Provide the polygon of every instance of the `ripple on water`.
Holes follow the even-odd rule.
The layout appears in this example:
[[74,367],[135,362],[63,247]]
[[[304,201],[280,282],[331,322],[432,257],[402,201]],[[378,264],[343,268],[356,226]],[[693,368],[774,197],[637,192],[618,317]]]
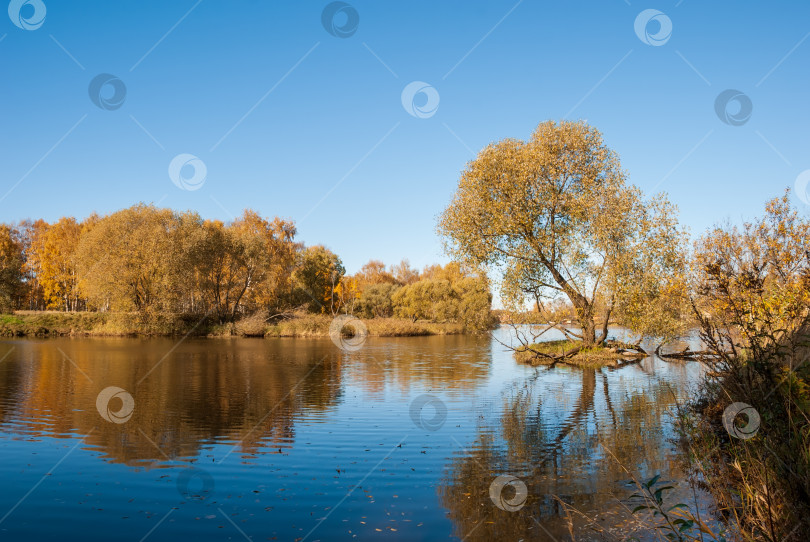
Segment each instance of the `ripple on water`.
[[[291,539],[380,538],[421,539],[537,538],[538,521],[553,534],[563,527],[564,514],[551,495],[558,495],[586,512],[617,521],[617,497],[627,493],[619,461],[633,466],[641,477],[656,472],[677,475],[670,438],[672,390],[681,395],[700,375],[695,365],[667,363],[651,358],[619,370],[537,369],[517,365],[496,341],[471,337],[371,338],[360,352],[344,355],[327,340],[188,340],[179,346],[166,339],[15,341],[16,349],[0,367],[0,469],[5,491],[0,493],[0,515],[10,511],[0,530],[4,538],[108,540],[114,536],[139,540],[151,531],[155,541],[181,535],[207,541],[241,537]],[[494,506],[489,487],[500,473],[523,479],[529,496],[521,510],[510,514]],[[133,396],[134,410],[126,424],[104,421],[95,406],[99,392],[107,386],[121,387]]]

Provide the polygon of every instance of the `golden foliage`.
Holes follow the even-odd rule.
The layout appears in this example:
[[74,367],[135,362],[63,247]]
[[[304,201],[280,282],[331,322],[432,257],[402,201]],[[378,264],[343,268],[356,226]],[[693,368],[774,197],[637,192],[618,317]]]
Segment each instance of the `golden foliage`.
[[[475,266],[499,268],[502,273],[501,293],[506,304],[519,309],[528,298],[535,302],[566,296],[574,306],[585,343],[597,342],[594,319],[599,306],[606,324],[612,314],[633,315],[641,305],[654,305],[675,281],[685,265],[682,248],[685,234],[677,227],[673,206],[662,196],[645,202],[639,189],[627,184],[616,154],[604,144],[600,131],[582,122],[542,122],[528,141],[508,139],[486,146],[463,172],[454,199],[441,216],[438,228],[451,255]],[[644,318],[628,318],[628,324],[643,333],[670,334],[663,324],[647,330]],[[606,339],[606,326],[598,341]]]

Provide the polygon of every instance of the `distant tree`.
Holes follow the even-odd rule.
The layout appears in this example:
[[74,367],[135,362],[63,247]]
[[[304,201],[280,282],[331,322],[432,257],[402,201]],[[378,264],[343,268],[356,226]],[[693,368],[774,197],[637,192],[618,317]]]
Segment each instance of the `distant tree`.
[[401,287],[397,284],[387,283],[370,284],[363,290],[358,302],[358,311],[362,316],[367,318],[382,317],[391,317],[394,313],[394,308],[392,298],[396,292]]
[[291,286],[290,279],[297,245],[293,242],[296,231],[293,223],[276,218],[272,221],[263,218],[252,210],[245,210],[242,216],[227,225],[219,221],[207,221],[197,224],[192,215],[186,219],[192,232],[185,236],[194,238],[185,250],[187,262],[184,268],[192,273],[195,278],[201,309],[217,314],[221,321],[227,320],[232,321],[242,312],[278,306]]
[[287,285],[291,267],[294,260],[296,246],[293,241],[296,231],[293,223],[276,218],[272,223],[251,210],[245,210],[242,216],[235,220],[227,229],[231,242],[232,256],[236,264],[236,289],[230,297],[233,304],[229,314],[232,320],[240,310],[240,303],[250,308],[264,307],[273,304],[281,292]]
[[0,224],[0,310],[8,312],[16,308],[23,292],[23,255],[22,248],[16,237],[15,230],[6,224]]
[[295,298],[298,304],[306,306],[310,312],[332,313],[340,304],[335,291],[345,273],[345,268],[339,257],[330,250],[320,244],[306,248],[299,253],[296,267],[293,273],[293,279]]
[[400,288],[393,296],[393,302],[397,316],[410,319],[414,321],[421,319],[442,322],[453,320],[454,314],[454,305],[451,301],[453,293],[450,281],[442,279],[424,279]]
[[401,285],[405,285],[410,284],[419,280],[419,271],[416,269],[411,267],[410,263],[407,259],[403,259],[400,263],[392,266],[391,268],[391,272],[396,282]]
[[38,266],[37,278],[42,290],[42,294],[49,308],[58,308],[66,311],[77,310],[80,303],[80,298],[78,284],[79,280],[76,264],[76,252],[82,232],[82,226],[73,218],[62,218],[57,222],[40,230],[39,234],[35,238],[31,248]]
[[179,275],[174,268],[181,260],[175,234],[179,225],[178,216],[171,210],[140,204],[104,217],[89,231],[81,236],[76,252],[76,264],[80,278],[79,287],[93,307],[100,309],[127,310],[172,310],[179,290],[177,282]]
[[341,313],[350,314],[354,314],[360,301],[361,293],[358,280],[354,277],[347,276],[343,276],[338,283],[333,292],[331,311],[334,314]]
[[[641,306],[653,306],[684,272],[685,260],[683,254],[684,235],[674,218],[675,208],[662,196],[646,202],[638,188],[627,185],[617,155],[606,146],[599,131],[581,122],[541,122],[529,141],[508,139],[486,146],[463,172],[454,199],[442,215],[438,226],[451,256],[476,266],[499,268],[503,277],[501,288],[505,302],[519,308],[528,300],[567,297],[574,306],[581,333],[569,332],[587,346],[605,342],[610,318],[620,311],[629,316]],[[597,336],[596,323],[597,311],[604,325]]]
[[419,280],[432,279],[441,279],[450,281],[452,283],[471,275],[478,276],[475,272],[470,273],[470,270],[459,262],[453,261],[443,266],[440,264],[429,265],[425,267],[419,276]]
[[41,285],[39,281],[39,274],[41,270],[41,262],[34,246],[38,239],[49,227],[48,223],[40,218],[36,220],[25,220],[19,223],[16,229],[18,239],[22,249],[24,261],[23,270],[23,280],[25,284],[25,308],[32,310],[44,309],[46,305]]
[[466,276],[452,284],[454,296],[457,300],[457,304],[454,313],[455,320],[463,324],[468,329],[482,331],[491,328],[492,322],[491,310],[492,296],[490,292],[488,282],[484,277],[476,276]]
[[489,290],[489,283],[485,276],[466,269],[456,262],[452,262],[444,266],[438,265],[427,267],[422,279],[395,290],[392,294],[392,303],[394,311],[397,316],[414,320],[422,319],[439,322],[456,322],[461,323],[470,330],[484,330],[489,328],[492,322],[491,311],[492,297]]
[[362,266],[360,270],[355,276],[362,289],[367,285],[387,283],[392,284],[397,282],[393,274],[387,270],[385,265],[382,261],[376,260],[371,260]]

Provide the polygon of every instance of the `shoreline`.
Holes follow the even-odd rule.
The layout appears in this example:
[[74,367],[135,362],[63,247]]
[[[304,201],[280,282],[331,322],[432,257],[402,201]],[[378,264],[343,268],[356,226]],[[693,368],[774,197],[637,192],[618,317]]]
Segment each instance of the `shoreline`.
[[[324,314],[297,314],[290,317],[269,322],[261,316],[254,315],[232,323],[221,324],[213,318],[207,318],[196,315],[160,313],[146,316],[136,313],[67,312],[53,311],[17,311],[12,314],[0,314],[0,337],[38,338],[57,337],[172,337],[185,335],[204,338],[228,338],[241,337],[264,338],[329,338],[329,328],[334,318]],[[359,319],[367,328],[368,336],[393,337],[447,335],[458,335],[468,333],[460,323],[416,321],[400,318],[375,318],[371,319]]]

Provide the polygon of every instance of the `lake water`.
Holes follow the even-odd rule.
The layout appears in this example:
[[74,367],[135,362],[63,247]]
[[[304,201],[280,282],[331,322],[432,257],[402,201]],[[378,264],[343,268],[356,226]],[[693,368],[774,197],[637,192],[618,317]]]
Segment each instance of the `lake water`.
[[[95,339],[3,340],[0,349],[0,540],[188,540],[203,541],[246,540],[569,540],[568,517],[579,540],[598,540],[594,524],[623,538],[634,532],[626,510],[630,475],[645,479],[658,473],[677,482],[674,498],[688,503],[692,492],[681,479],[672,427],[676,398],[684,400],[701,375],[698,364],[669,363],[653,357],[618,369],[532,368],[516,364],[508,351],[490,337],[370,338],[358,352],[344,353],[328,339],[189,339],[178,345],[174,339]],[[593,520],[566,511],[561,501]]]

